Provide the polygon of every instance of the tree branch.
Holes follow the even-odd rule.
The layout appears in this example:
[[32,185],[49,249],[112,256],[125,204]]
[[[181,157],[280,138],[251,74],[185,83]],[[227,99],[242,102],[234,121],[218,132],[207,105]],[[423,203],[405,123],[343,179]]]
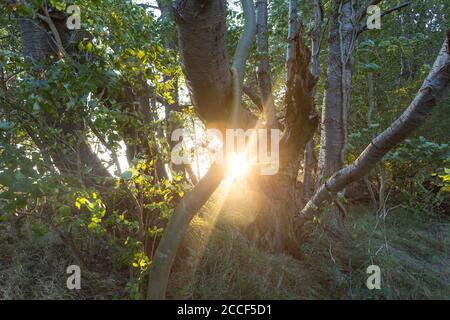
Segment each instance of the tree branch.
[[[409,2],[405,2],[407,3],[404,3],[395,7],[393,7],[381,13],[381,17],[383,17],[389,14],[402,9],[410,5],[411,3]],[[358,35],[359,34],[367,30],[367,24],[363,24],[365,25],[360,26],[358,31]]]
[[160,6],[158,6],[142,3],[138,4],[136,4],[137,6],[142,8],[146,10],[147,9],[162,10],[158,7]]
[[259,95],[254,88],[249,87],[244,85],[243,87],[243,91],[257,107],[261,113],[263,110],[263,105],[261,97]]
[[241,105],[243,87],[243,83],[245,71],[245,65],[251,49],[256,31],[256,22],[255,13],[253,5],[253,0],[241,0],[241,3],[245,18],[244,29],[236,49],[233,62],[231,69],[233,77],[233,99],[231,117],[230,123],[232,128],[236,126],[239,120],[240,115],[239,113]]
[[[59,57],[60,55],[60,58],[67,57],[67,59],[72,59],[66,51],[62,43],[62,41],[58,31],[49,14],[47,7],[47,5],[43,8],[45,15],[45,16],[38,14],[37,15],[40,19],[47,23],[54,37],[54,41],[60,52]],[[62,57],[61,56],[62,53]]]
[[371,0],[366,6],[362,6],[356,16],[356,21],[361,21],[367,14],[367,9],[371,6],[380,4],[380,3],[385,0]]
[[94,134],[99,140],[103,145],[105,148],[111,152],[111,156],[116,166],[119,173],[120,175],[122,172],[120,165],[119,159],[116,152],[112,149],[110,149],[106,140],[103,136],[88,118],[88,125]]

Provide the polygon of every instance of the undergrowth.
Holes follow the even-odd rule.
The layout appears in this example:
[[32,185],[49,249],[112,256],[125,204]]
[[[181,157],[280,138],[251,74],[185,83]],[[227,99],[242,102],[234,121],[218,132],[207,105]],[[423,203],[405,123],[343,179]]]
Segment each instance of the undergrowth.
[[[221,209],[207,207],[202,217],[197,217],[193,222],[171,277],[170,295],[176,298],[203,299],[450,299],[450,220],[448,216],[422,212],[402,207],[390,211],[386,217],[378,217],[367,210],[365,206],[353,206],[344,220],[344,228],[340,230],[324,228],[318,224],[310,226],[310,237],[302,244],[303,259],[299,260],[283,254],[270,254],[257,248],[241,232],[252,218],[250,211],[226,207]],[[366,273],[368,265],[378,265],[381,269],[381,290],[368,290],[366,282],[370,274]],[[218,211],[217,215],[212,215],[210,211]]]
[[[366,206],[351,206],[344,221],[345,228],[339,230],[324,228],[319,224],[311,224],[307,229],[309,235],[301,246],[303,258],[299,260],[284,254],[271,254],[258,248],[246,238],[242,231],[253,218],[250,208],[237,201],[225,204],[218,193],[193,221],[178,254],[169,282],[168,297],[186,299],[450,299],[450,218],[442,214],[426,213],[402,207],[389,211],[385,217],[379,217],[367,211]],[[101,266],[111,260],[93,252],[89,261],[99,261],[97,266],[82,271],[82,290],[70,290],[66,289],[66,268],[74,262],[61,240],[51,232],[39,237],[25,226],[20,241],[13,241],[5,224],[0,224],[0,299],[129,299],[126,289],[128,278],[126,272],[116,272],[109,266]],[[378,265],[381,269],[381,290],[369,290],[366,285],[368,276],[366,272],[368,265]],[[230,196],[237,196],[245,198],[241,191],[237,190]]]
[[66,279],[71,275],[66,273],[67,267],[76,263],[58,236],[51,232],[41,236],[35,234],[27,226],[18,241],[14,241],[10,236],[5,224],[0,224],[0,299],[115,299],[126,296],[125,289],[126,281],[121,274],[103,272],[111,268],[102,268],[102,256],[92,254],[91,260],[97,261],[97,265],[90,264],[89,270],[82,270],[81,290],[67,290]]

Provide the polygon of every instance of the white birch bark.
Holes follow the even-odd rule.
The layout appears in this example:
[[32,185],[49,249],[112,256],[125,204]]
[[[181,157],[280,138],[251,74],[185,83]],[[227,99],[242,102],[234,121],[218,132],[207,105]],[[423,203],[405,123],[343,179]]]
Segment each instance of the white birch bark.
[[333,12],[330,17],[328,41],[328,61],[326,87],[324,98],[324,106],[322,111],[321,132],[321,146],[319,154],[318,173],[318,184],[322,183],[324,180],[343,167],[345,159],[345,147],[347,140],[347,123],[350,93],[354,48],[357,35],[357,29],[354,24],[355,16],[352,0],[333,0]]

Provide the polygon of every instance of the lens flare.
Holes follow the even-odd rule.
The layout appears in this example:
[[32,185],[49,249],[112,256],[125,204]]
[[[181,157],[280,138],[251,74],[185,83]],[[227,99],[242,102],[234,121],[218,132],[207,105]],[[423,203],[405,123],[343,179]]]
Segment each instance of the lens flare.
[[240,155],[236,155],[229,157],[231,158],[227,161],[228,169],[228,173],[234,178],[241,177],[245,175],[248,169],[248,164],[244,156]]

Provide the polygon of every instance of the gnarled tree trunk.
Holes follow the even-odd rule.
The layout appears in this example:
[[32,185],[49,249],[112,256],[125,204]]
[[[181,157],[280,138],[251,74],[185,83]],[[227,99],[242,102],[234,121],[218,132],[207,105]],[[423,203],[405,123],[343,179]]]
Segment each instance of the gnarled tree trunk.
[[278,174],[271,176],[255,176],[255,181],[261,193],[261,197],[265,199],[255,221],[249,228],[253,239],[261,246],[274,252],[281,252],[286,250],[295,255],[298,251],[297,242],[293,230],[293,219],[295,212],[295,197],[297,181],[301,158],[304,154],[305,146],[312,136],[317,127],[318,119],[314,109],[314,99],[313,95],[315,84],[315,80],[310,71],[309,67],[311,55],[301,36],[299,31],[292,41],[294,51],[288,55],[288,60],[292,65],[287,82],[285,129],[280,141],[280,161]]
[[[40,133],[41,138],[38,145],[45,148],[42,152],[51,156],[53,163],[61,173],[77,175],[85,185],[89,186],[100,185],[99,181],[110,176],[109,172],[104,167],[100,160],[91,149],[84,136],[83,138],[84,123],[74,111],[70,112],[66,112],[64,106],[56,105],[57,116],[50,114],[43,115],[42,120],[47,126],[60,129],[62,133],[61,136],[55,137]],[[30,17],[18,17],[18,21],[21,28],[23,43],[24,56],[35,64],[45,66],[51,63],[51,54],[58,56],[56,47],[52,38],[54,32],[49,32],[50,29],[48,24],[36,18]],[[58,36],[64,46],[68,46],[66,31],[61,25],[64,25],[65,20],[59,17],[52,22],[58,32]],[[84,168],[92,168],[88,171]]]

